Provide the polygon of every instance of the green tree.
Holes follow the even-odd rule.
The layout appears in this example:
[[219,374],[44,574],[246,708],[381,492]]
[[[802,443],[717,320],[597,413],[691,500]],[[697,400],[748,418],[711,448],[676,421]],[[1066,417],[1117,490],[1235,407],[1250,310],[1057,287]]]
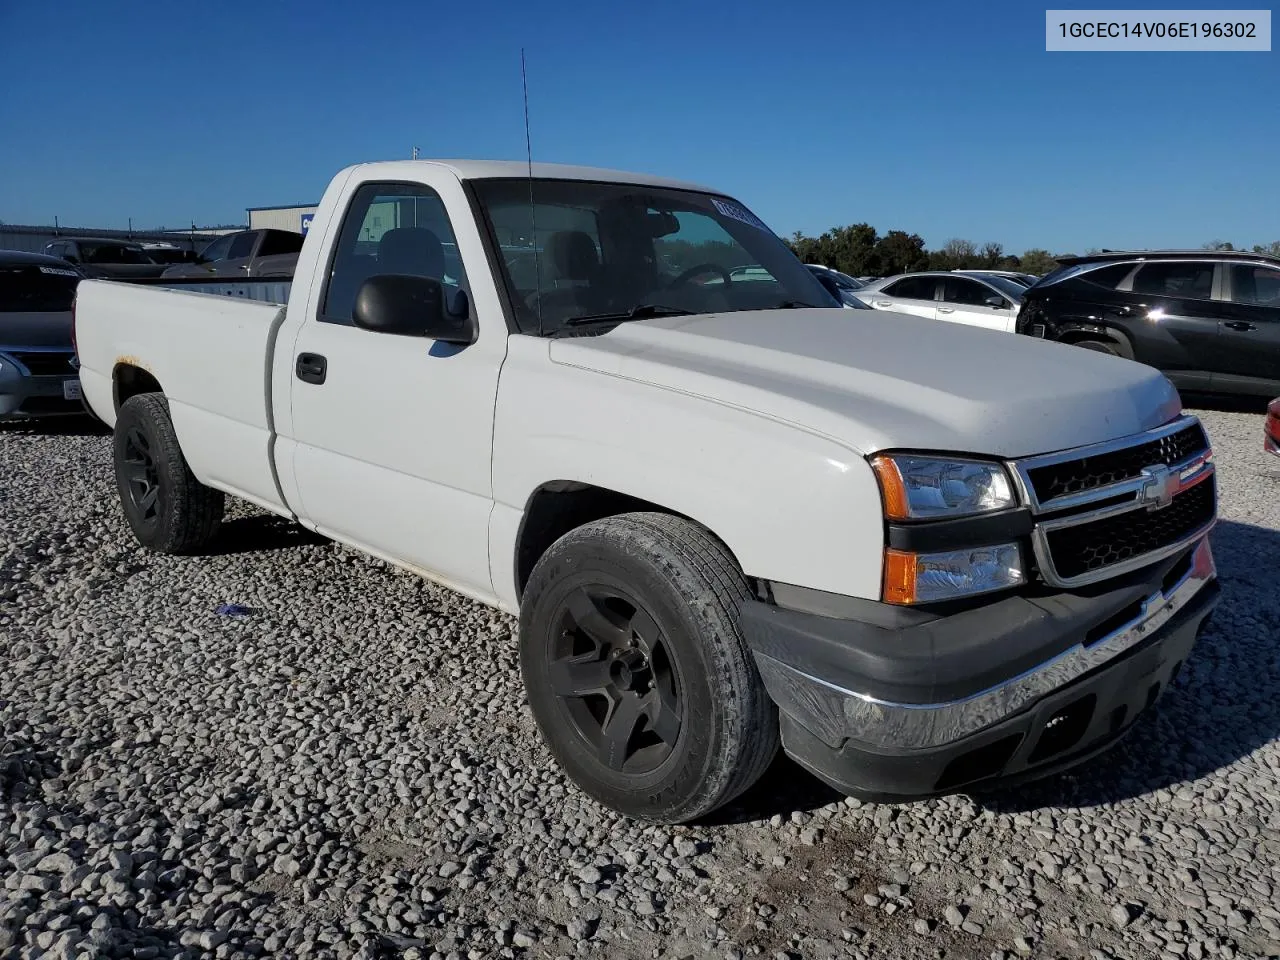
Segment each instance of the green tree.
[[929,267],[930,259],[925,247],[923,238],[916,234],[910,234],[900,230],[891,230],[877,242],[874,250],[876,265],[875,273],[886,275],[925,269]]
[[1202,248],[1209,250],[1215,250],[1230,251],[1234,250],[1233,245],[1229,242],[1215,239],[1204,244]]
[[1268,254],[1274,256],[1280,257],[1280,239],[1264,245],[1262,244],[1252,246],[1252,252],[1257,253]]
[[1024,252],[1020,260],[1020,268],[1025,272],[1037,275],[1042,275],[1046,274],[1058,266],[1056,259],[1046,250],[1038,248],[1033,248]]

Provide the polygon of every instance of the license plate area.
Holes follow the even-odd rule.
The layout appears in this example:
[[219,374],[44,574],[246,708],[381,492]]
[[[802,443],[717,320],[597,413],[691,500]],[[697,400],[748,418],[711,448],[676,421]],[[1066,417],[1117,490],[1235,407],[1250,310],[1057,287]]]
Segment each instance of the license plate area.
[[62,390],[64,399],[71,400],[78,400],[82,399],[82,395],[81,382],[77,379],[64,381],[62,385]]

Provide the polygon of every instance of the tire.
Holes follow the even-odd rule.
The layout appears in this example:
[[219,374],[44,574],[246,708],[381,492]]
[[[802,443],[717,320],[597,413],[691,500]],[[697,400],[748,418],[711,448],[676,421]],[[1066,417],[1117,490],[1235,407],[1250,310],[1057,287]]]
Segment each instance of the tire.
[[767,695],[739,626],[739,604],[752,595],[730,552],[705,530],[683,519],[659,513],[631,513],[592,522],[563,535],[539,560],[526,587],[520,613],[520,666],[531,709],[543,739],[572,781],[599,803],[637,819],[669,824],[692,821],[733,800],[760,778],[779,750],[778,711]]
[[1089,350],[1106,353],[1116,356],[1122,356],[1119,346],[1112,342],[1093,340],[1077,341],[1074,345]]
[[113,450],[117,487],[126,520],[139,543],[157,552],[171,554],[197,553],[207,546],[216,534],[224,513],[225,497],[223,493],[204,486],[193,475],[181,451],[172,423],[167,402],[162,394],[153,392],[135,395],[120,407],[113,433]]

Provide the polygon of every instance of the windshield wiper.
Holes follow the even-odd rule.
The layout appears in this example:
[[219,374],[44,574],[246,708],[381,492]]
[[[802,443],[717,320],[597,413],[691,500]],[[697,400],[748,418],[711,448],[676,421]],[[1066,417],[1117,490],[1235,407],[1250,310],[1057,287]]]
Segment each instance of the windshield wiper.
[[678,316],[691,315],[692,311],[659,304],[646,304],[639,304],[627,311],[574,317],[568,319],[564,323],[569,326],[600,322],[617,322],[667,316]]

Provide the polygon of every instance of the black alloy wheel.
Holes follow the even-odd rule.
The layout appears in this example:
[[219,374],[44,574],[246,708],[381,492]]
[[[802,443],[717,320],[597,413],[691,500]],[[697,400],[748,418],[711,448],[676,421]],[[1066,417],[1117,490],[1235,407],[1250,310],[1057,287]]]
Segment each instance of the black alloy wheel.
[[125,481],[129,499],[140,520],[148,524],[157,522],[163,507],[160,501],[161,495],[157,463],[148,438],[139,427],[133,426],[126,431],[124,438],[121,472]]
[[547,669],[553,691],[562,702],[576,730],[602,764],[612,770],[630,774],[651,773],[669,759],[677,743],[683,722],[680,679],[665,639],[653,618],[633,599],[617,588],[594,584],[577,587],[564,601],[558,638],[546,647]]

